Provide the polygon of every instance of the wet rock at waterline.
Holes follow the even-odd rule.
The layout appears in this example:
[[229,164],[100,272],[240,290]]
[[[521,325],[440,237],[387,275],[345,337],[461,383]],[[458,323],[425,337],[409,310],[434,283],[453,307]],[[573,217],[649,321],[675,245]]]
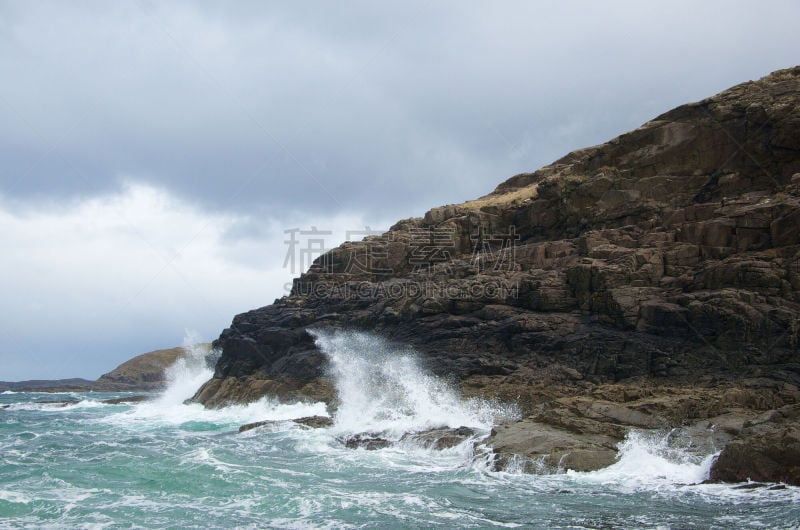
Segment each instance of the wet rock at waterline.
[[[326,428],[332,426],[333,422],[332,418],[324,416],[309,416],[290,420],[294,423],[305,428]],[[239,433],[245,432],[256,428],[268,425],[273,425],[286,422],[281,422],[273,420],[264,420],[245,424],[240,426],[238,430]]]
[[299,425],[311,428],[325,428],[329,427],[333,425],[333,419],[329,417],[325,416],[311,416],[307,417],[299,418],[292,421]]
[[443,428],[405,434],[400,440],[401,444],[404,442],[430,449],[441,450],[448,449],[459,445],[467,440],[476,436],[477,432],[473,428],[463,426],[456,428]]
[[101,401],[102,403],[107,404],[125,404],[136,403],[144,401],[150,397],[141,395],[137,395],[135,396],[131,396],[116,398],[109,399]]
[[354,449],[362,448],[366,450],[379,450],[393,445],[406,446],[413,446],[436,450],[445,450],[459,445],[477,436],[477,431],[469,427],[462,427],[455,428],[445,428],[433,429],[417,432],[405,433],[397,442],[385,438],[382,433],[360,433],[340,438],[340,440],[347,448]]
[[786,484],[776,484],[753,482],[747,483],[732,487],[733,490],[752,490],[764,488],[770,491],[786,490]]
[[371,433],[361,433],[345,437],[339,440],[348,448],[351,449],[380,450],[390,446],[392,442],[385,438],[381,438],[379,434]]
[[617,444],[622,438],[599,434],[580,434],[527,419],[512,424],[497,426],[483,443],[494,452],[493,466],[497,470],[516,470],[531,473],[550,473],[568,469],[579,471],[593,471],[610,465],[615,461]]

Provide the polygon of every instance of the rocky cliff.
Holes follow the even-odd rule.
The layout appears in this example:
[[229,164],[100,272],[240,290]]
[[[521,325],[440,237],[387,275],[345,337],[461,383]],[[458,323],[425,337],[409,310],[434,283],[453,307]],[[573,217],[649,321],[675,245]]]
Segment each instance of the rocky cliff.
[[[609,449],[625,427],[671,427],[733,414],[742,419],[731,439],[747,434],[745,425],[767,412],[800,403],[800,207],[800,66],[734,87],[700,102],[683,105],[605,144],[575,151],[535,172],[516,175],[479,200],[431,209],[424,217],[399,221],[386,234],[344,244],[317,260],[295,283],[291,294],[266,307],[238,315],[215,343],[222,352],[213,378],[194,397],[209,406],[274,394],[287,398],[334,399],[322,357],[307,328],[344,327],[370,330],[419,350],[431,370],[456,382],[466,395],[491,395],[520,402],[527,422],[565,432],[604,437],[591,443]],[[783,424],[798,416],[788,412],[776,415]]]

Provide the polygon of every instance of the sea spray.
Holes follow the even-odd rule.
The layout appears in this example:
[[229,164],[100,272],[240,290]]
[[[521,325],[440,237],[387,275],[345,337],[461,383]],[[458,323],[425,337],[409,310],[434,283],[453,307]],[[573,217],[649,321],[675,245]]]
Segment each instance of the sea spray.
[[213,376],[213,369],[209,367],[206,358],[210,354],[203,345],[199,344],[195,335],[188,332],[184,342],[183,348],[185,355],[179,358],[170,366],[165,369],[165,378],[168,384],[156,401],[163,406],[168,406],[182,404],[186,399],[191,398],[198,388]]
[[305,403],[283,404],[277,400],[266,397],[248,404],[234,405],[218,409],[207,409],[201,404],[187,402],[201,386],[213,376],[213,367],[209,366],[209,358],[214,358],[219,353],[202,345],[194,334],[187,332],[184,343],[185,356],[178,359],[164,371],[167,384],[164,390],[153,399],[136,404],[130,409],[107,418],[120,425],[146,427],[170,425],[180,425],[192,430],[216,430],[221,425],[226,425],[230,428],[235,428],[244,423],[267,420],[272,421],[285,421],[300,417],[327,414],[324,403]]
[[502,405],[481,399],[462,399],[454,388],[422,368],[418,355],[411,349],[397,347],[374,333],[351,331],[328,331],[312,330],[317,345],[326,355],[330,364],[329,371],[334,381],[338,397],[338,407],[335,414],[335,423],[338,430],[348,432],[370,432],[394,439],[406,433],[436,428],[466,426],[487,432],[495,422],[513,420],[519,413],[514,405]]
[[628,488],[652,488],[665,485],[699,484],[708,478],[713,461],[717,454],[698,455],[680,447],[670,444],[670,437],[668,433],[648,433],[632,430],[620,444],[617,462],[606,468],[593,472],[579,473],[588,481]]

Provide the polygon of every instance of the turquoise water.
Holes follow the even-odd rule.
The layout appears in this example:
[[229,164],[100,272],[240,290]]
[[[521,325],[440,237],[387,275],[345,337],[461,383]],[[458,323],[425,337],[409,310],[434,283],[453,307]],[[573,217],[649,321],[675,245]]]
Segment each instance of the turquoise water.
[[[472,450],[472,441],[441,452],[406,444],[375,451],[345,449],[339,438],[349,433],[380,429],[390,439],[407,430],[439,424],[471,424],[482,436],[488,432],[489,421],[514,412],[487,403],[461,402],[447,388],[419,369],[411,357],[396,357],[383,364],[372,359],[360,365],[358,353],[366,345],[328,337],[325,347],[336,352],[331,357],[339,388],[347,396],[332,428],[311,430],[283,420],[327,412],[322,404],[283,405],[270,401],[212,411],[182,402],[210,372],[198,364],[184,363],[172,370],[169,390],[147,402],[125,405],[104,405],[99,401],[124,394],[0,394],[0,434],[0,527],[108,528],[215,527],[337,528],[468,527],[601,528],[787,528],[800,522],[800,489],[736,489],[736,485],[690,485],[704,479],[710,459],[696,460],[662,452],[657,440],[631,435],[617,464],[599,472],[539,476],[487,471],[486,456]],[[238,434],[239,424],[266,419],[277,420],[273,425]],[[40,401],[77,398],[80,403],[63,406]],[[393,395],[391,403],[379,397]]]

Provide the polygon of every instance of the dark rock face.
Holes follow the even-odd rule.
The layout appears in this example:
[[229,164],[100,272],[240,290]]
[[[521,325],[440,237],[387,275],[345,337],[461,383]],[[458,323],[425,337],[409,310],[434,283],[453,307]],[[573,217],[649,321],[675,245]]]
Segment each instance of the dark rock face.
[[800,486],[800,406],[793,404],[768,413],[745,424],[740,437],[725,446],[712,468],[710,480],[735,482],[748,480],[761,481],[778,481]]
[[[273,394],[290,399],[333,399],[333,387],[325,378],[325,361],[306,328],[345,327],[374,330],[389,339],[415,346],[433,372],[460,382],[467,394],[521,398],[527,414],[544,398],[586,394],[597,386],[642,379],[674,384],[731,382],[744,378],[766,378],[776,387],[764,399],[779,406],[798,402],[800,314],[800,66],[734,87],[704,101],[681,106],[605,144],[576,151],[537,171],[512,177],[487,196],[467,203],[434,208],[423,217],[398,222],[384,235],[344,244],[326,254],[295,282],[292,294],[266,307],[238,315],[215,343],[222,352],[213,378],[194,397],[209,407]],[[635,425],[639,416],[611,407],[607,421]],[[539,392],[555,384],[562,390]]]

